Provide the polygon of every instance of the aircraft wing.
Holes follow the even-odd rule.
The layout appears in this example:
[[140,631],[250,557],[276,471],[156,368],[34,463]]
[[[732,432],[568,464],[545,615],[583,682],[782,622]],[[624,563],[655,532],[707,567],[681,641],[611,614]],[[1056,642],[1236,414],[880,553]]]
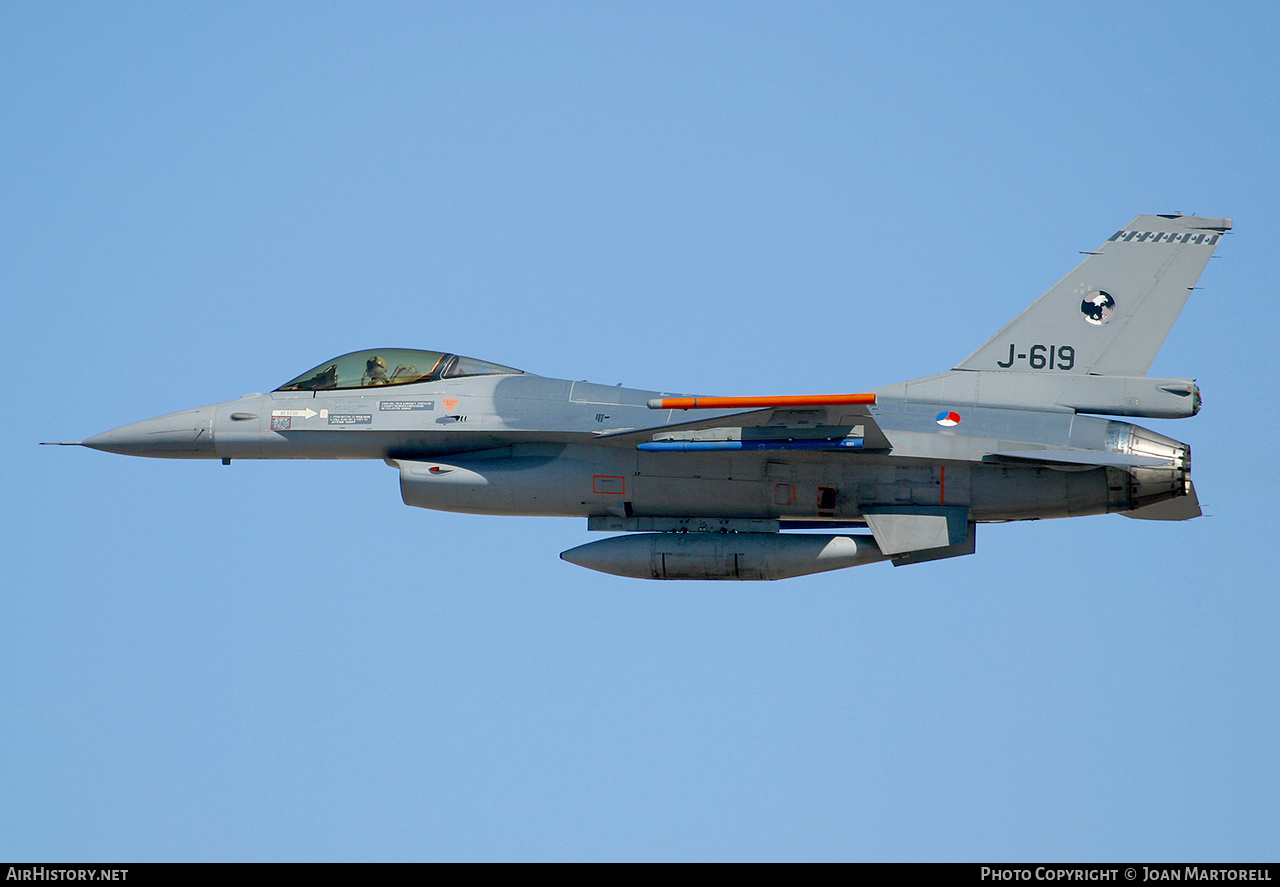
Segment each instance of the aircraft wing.
[[1037,450],[1002,451],[987,454],[982,461],[1000,461],[1027,462],[1090,467],[1111,467],[1118,468],[1141,467],[1161,467],[1168,466],[1172,460],[1153,456],[1134,455],[1096,450],[1041,449]]
[[672,451],[767,449],[889,449],[891,444],[870,413],[868,405],[874,403],[874,394],[763,398],[660,398],[649,401],[650,409],[666,411],[669,420],[684,410],[747,408],[740,411],[682,421],[669,421],[644,427],[604,432],[596,437],[600,440],[620,444],[633,443],[644,449]]

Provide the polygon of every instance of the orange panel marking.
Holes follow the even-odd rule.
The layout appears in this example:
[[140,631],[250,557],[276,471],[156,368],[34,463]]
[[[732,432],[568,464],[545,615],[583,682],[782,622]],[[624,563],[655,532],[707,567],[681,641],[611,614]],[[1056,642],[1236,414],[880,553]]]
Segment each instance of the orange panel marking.
[[625,476],[609,476],[597,475],[593,477],[593,492],[597,494],[610,494],[625,495]]
[[875,405],[877,395],[870,393],[851,394],[743,397],[697,397],[663,398],[648,401],[651,409],[719,409],[848,405]]

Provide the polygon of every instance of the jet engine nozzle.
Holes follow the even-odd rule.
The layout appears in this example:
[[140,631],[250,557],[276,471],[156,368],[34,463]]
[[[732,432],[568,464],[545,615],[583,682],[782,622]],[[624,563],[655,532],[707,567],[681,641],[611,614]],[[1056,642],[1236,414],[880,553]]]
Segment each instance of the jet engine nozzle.
[[1129,455],[1153,457],[1167,461],[1165,466],[1131,467],[1122,470],[1108,469],[1108,482],[1111,498],[1108,510],[1124,512],[1135,511],[1152,505],[1192,494],[1191,477],[1191,446],[1145,428],[1127,423],[1111,422],[1108,432],[1107,449]]

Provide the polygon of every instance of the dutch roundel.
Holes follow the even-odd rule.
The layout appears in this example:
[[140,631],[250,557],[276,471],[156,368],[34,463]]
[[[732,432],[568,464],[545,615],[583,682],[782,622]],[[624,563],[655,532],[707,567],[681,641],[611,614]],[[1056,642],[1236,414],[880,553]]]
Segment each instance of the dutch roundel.
[[940,413],[936,417],[936,421],[940,426],[949,427],[955,426],[961,422],[961,415],[954,411],[945,411]]

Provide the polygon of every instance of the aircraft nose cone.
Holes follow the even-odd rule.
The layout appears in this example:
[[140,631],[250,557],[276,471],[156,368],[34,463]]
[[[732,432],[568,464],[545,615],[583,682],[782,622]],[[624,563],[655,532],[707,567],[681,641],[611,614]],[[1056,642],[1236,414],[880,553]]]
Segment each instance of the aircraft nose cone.
[[107,452],[126,455],[177,458],[214,457],[212,422],[215,407],[200,407],[134,423],[93,436],[82,442],[83,446]]

